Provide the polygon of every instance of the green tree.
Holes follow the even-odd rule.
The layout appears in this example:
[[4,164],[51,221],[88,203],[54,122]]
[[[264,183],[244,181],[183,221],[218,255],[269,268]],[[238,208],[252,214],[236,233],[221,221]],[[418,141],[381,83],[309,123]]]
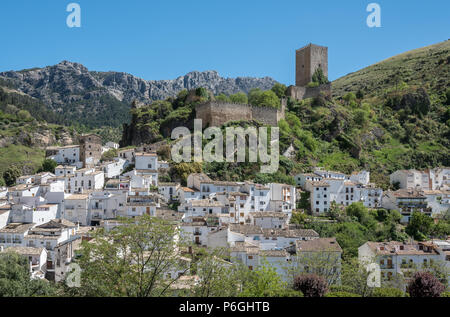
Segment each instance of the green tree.
[[275,269],[265,260],[259,267],[254,270],[248,272],[248,278],[244,282],[242,286],[242,291],[239,296],[250,297],[256,297],[275,296],[278,294],[283,293],[286,289],[286,283],[282,281],[281,277],[277,273]]
[[187,179],[188,176],[193,173],[201,173],[202,171],[202,167],[201,163],[196,162],[188,163],[183,162],[181,163],[173,164],[173,165],[170,170],[170,175],[173,181],[174,180],[178,180],[184,185],[186,185]]
[[312,77],[312,82],[321,84],[325,84],[329,83],[328,78],[325,76],[321,67],[318,67],[315,71]]
[[7,186],[13,186],[16,182],[17,178],[21,176],[21,172],[18,167],[13,165],[14,166],[10,166],[3,174],[3,178]]
[[414,211],[406,228],[406,233],[411,236],[418,241],[422,241],[427,239],[427,235],[429,235],[433,227],[433,219],[424,213],[418,211]]
[[239,92],[235,94],[229,96],[229,100],[234,103],[244,104],[248,104],[248,99],[247,95],[241,92]]
[[230,102],[230,98],[226,95],[223,93],[220,94],[215,97],[215,98],[217,101],[226,102]]
[[264,91],[261,95],[259,99],[259,103],[258,106],[270,107],[277,108],[280,106],[280,100],[276,94],[273,91],[269,90],[268,91]]
[[342,272],[341,277],[342,285],[353,293],[358,294],[363,297],[371,297],[374,288],[368,286],[368,281],[370,274],[367,269],[365,265],[359,262],[357,258],[352,258],[344,261],[342,265]]
[[18,110],[17,117],[22,121],[28,121],[32,120],[32,117],[30,113],[26,110],[20,110],[19,112]]
[[179,235],[179,231],[172,223],[147,215],[131,219],[121,219],[118,226],[108,231],[100,228],[95,232],[91,241],[83,241],[80,253],[80,257],[77,261],[81,268],[81,287],[75,290],[76,295],[89,296],[119,296],[152,297],[165,296],[180,276],[187,272],[189,268],[188,262],[181,255],[181,250],[185,245],[182,240],[174,239]]
[[369,121],[369,116],[367,112],[365,110],[361,109],[356,109],[354,113],[354,120],[357,125],[361,127],[364,127]]
[[260,99],[263,92],[261,89],[257,88],[254,88],[250,90],[248,94],[248,101],[250,105],[252,105],[256,106],[260,104]]
[[286,85],[280,83],[276,83],[271,89],[280,99],[286,97],[286,92],[287,88]]
[[201,297],[228,297],[237,296],[239,292],[239,287],[242,283],[242,279],[246,277],[248,268],[244,268],[226,261],[224,258],[227,256],[228,250],[221,248],[216,249],[209,249],[200,253],[200,259],[195,264],[195,274],[199,277],[199,281],[192,289],[191,295]]
[[56,286],[50,282],[42,280],[31,279],[30,275],[28,258],[25,257],[14,252],[4,252],[0,254],[0,297],[19,297],[42,296],[55,296],[57,292]]
[[57,167],[57,163],[54,160],[50,159],[45,159],[43,162],[41,170],[44,172],[48,172],[53,173],[55,172],[55,168]]
[[101,160],[104,161],[110,161],[117,157],[118,157],[118,150],[113,148],[109,149],[109,150],[102,154]]

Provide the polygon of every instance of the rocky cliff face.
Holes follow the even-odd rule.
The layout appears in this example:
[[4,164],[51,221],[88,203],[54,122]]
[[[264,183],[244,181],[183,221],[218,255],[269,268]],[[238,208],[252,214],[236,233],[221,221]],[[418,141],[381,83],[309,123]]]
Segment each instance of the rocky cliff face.
[[[102,113],[109,112],[120,118],[119,122],[114,121],[114,125],[125,122],[129,119],[124,115],[128,112],[129,104],[134,100],[144,103],[173,96],[183,89],[191,89],[199,87],[204,87],[216,94],[223,93],[229,94],[240,92],[248,92],[251,88],[269,89],[277,82],[270,77],[258,78],[243,77],[233,78],[222,78],[216,71],[192,72],[172,80],[148,81],[126,73],[112,72],[100,72],[90,71],[81,64],[64,61],[57,65],[21,71],[10,71],[0,73],[0,78],[12,83],[17,90],[42,101],[51,109],[64,114],[69,119],[80,121],[88,112],[93,116],[99,116],[98,125],[95,120],[92,125],[96,126],[107,123],[102,121]],[[113,110],[111,104],[115,104]]]

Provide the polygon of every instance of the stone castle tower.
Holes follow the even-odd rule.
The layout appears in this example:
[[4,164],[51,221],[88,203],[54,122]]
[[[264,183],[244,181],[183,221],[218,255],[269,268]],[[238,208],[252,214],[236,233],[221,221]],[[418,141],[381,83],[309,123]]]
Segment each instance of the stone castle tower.
[[308,85],[312,80],[313,75],[318,68],[321,68],[325,76],[328,77],[328,47],[313,44],[309,44],[306,46],[297,50],[296,51],[296,81],[295,86],[289,86],[287,90],[287,96],[300,100],[317,96],[322,93],[331,94],[331,83],[325,84],[315,87],[309,87]]
[[306,46],[297,50],[296,51],[296,86],[305,86],[312,81],[312,77],[314,73],[318,68],[322,68],[324,75],[328,78],[328,48],[326,47],[313,44],[310,44]]

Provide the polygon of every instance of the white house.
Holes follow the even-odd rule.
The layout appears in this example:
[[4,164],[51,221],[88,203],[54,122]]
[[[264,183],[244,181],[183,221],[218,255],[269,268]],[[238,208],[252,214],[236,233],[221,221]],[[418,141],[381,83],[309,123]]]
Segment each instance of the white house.
[[135,150],[134,148],[131,148],[127,149],[123,149],[118,151],[118,157],[126,160],[126,165],[124,166],[127,166],[131,164],[135,164]]
[[53,219],[53,220],[38,226],[31,228],[28,233],[24,238],[24,244],[28,247],[43,247],[48,251],[46,268],[49,279],[54,280],[55,265],[56,259],[55,249],[58,245],[71,239],[76,233],[78,226],[64,219]]
[[237,242],[231,249],[230,255],[232,263],[240,263],[246,266],[250,270],[254,270],[261,266],[262,264],[266,264],[274,268],[277,273],[282,279],[286,281],[286,268],[289,264],[289,255],[287,251],[283,249],[262,249],[260,246],[245,242]]
[[202,199],[198,200],[190,200],[183,204],[178,207],[178,212],[184,212],[187,217],[205,217],[211,215],[219,215],[225,213],[224,205],[220,202],[209,199]]
[[62,218],[74,223],[86,226],[90,224],[89,213],[89,194],[72,194],[65,198],[64,207],[64,211],[62,215]]
[[204,246],[208,246],[208,240],[210,232],[216,231],[219,227],[219,222],[218,217],[210,216],[208,217],[185,217],[180,224],[181,237],[198,245]]
[[300,173],[296,175],[295,174],[294,178],[297,186],[299,186],[304,189],[307,181],[314,182],[318,182],[322,180],[324,178],[323,177],[314,173]]
[[82,193],[88,190],[96,190],[103,189],[105,179],[104,175],[106,175],[101,171],[97,171],[93,168],[85,168],[76,170],[75,174],[70,176],[66,176],[68,179],[68,183],[69,183],[67,191],[70,193]]
[[115,158],[115,161],[105,162],[100,165],[98,169],[104,173],[104,177],[108,178],[108,179],[112,178],[116,178],[120,176],[123,171],[125,167],[126,160],[125,160],[121,158]]
[[9,218],[11,209],[11,206],[9,205],[3,205],[1,206],[0,207],[0,229],[4,228],[9,222]]
[[445,191],[441,190],[423,190],[421,193],[426,197],[426,201],[428,208],[431,208],[432,212],[432,217],[438,217],[446,212],[450,211],[450,190]]
[[313,214],[317,215],[325,213],[328,211],[331,205],[330,193],[329,189],[331,185],[324,181],[307,181],[305,184],[305,189],[310,192],[310,207]]
[[50,147],[46,149],[48,159],[52,159],[59,164],[70,165],[74,165],[78,167],[82,167],[82,163],[80,161],[80,145],[68,145],[70,146],[56,147]]
[[443,259],[433,246],[427,243],[418,242],[406,243],[393,241],[389,242],[371,242],[369,241],[358,248],[358,259],[360,263],[367,266],[375,264],[380,269],[374,273],[378,274],[375,278],[379,287],[382,282],[391,281],[398,275],[407,280],[411,277],[415,269],[420,269],[425,268],[431,264],[436,263]]
[[114,142],[109,141],[109,143],[108,141],[105,145],[106,148],[110,149],[114,149],[118,150],[119,148],[119,144]]
[[270,183],[269,185],[271,194],[270,201],[270,210],[287,214],[289,219],[291,218],[292,212],[296,207],[296,191],[295,187],[290,185],[284,184]]
[[265,229],[282,229],[287,228],[288,224],[288,217],[286,214],[279,212],[250,212],[248,217],[249,221],[245,223],[252,225]]
[[228,227],[228,242],[231,247],[235,245],[236,242],[246,242],[258,245],[265,245],[261,248],[268,249],[285,248],[293,245],[296,240],[309,240],[318,238],[319,236],[317,232],[311,229],[266,229],[251,225],[230,224]]
[[22,184],[9,188],[8,197],[9,201],[16,204],[25,204],[33,206],[39,201],[38,196],[39,189],[39,185],[29,185]]
[[28,233],[30,229],[37,224],[31,223],[10,223],[0,230],[0,246],[5,247],[3,248],[14,246],[24,246],[24,238]]
[[153,216],[157,215],[156,214],[156,210],[160,205],[160,198],[158,194],[150,191],[149,188],[131,188],[129,192],[127,197],[126,204],[125,215],[121,215],[127,217],[132,217],[141,216],[145,214]]
[[17,204],[12,206],[10,216],[10,222],[17,223],[33,223],[37,225],[42,224],[56,218],[58,210],[58,204],[45,204],[33,207],[21,204]]
[[15,246],[3,249],[2,252],[13,252],[18,254],[27,258],[28,260],[30,271],[30,275],[31,279],[44,279],[47,271],[47,252],[45,248],[39,247],[35,247]]
[[408,223],[412,215],[413,211],[419,211],[429,216],[432,214],[432,209],[428,206],[427,201],[427,197],[420,192],[416,190],[408,189],[402,189],[395,191],[388,191],[383,195],[382,204],[383,208],[390,210],[398,210],[402,216],[401,223]]
[[120,215],[125,215],[127,207],[126,205],[127,199],[127,193],[118,192],[114,193],[107,190],[102,191],[95,191],[89,194],[89,208],[88,217],[90,225],[94,226],[99,225],[102,220],[109,219],[113,219]]
[[172,183],[164,182],[159,182],[158,186],[158,190],[160,194],[164,197],[167,202],[174,201],[178,199],[177,193],[179,188],[180,188],[180,184],[171,182]]
[[332,238],[320,238],[308,240],[297,240],[294,245],[288,249],[291,256],[290,262],[292,271],[287,273],[291,278],[300,273],[311,273],[320,274],[326,277],[328,284],[340,284],[342,249],[334,237]]
[[201,195],[201,192],[199,191],[195,191],[192,189],[188,187],[180,187],[179,189],[178,187],[177,193],[178,199],[181,204],[188,202],[190,200],[195,200],[200,199]]

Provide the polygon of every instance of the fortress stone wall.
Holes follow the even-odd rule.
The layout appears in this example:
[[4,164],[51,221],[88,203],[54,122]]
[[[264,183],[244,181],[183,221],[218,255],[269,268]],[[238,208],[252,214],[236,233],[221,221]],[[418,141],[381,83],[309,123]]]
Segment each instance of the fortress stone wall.
[[298,100],[302,100],[304,99],[316,97],[323,93],[327,94],[331,93],[331,83],[327,83],[329,84],[324,84],[317,87],[307,87],[293,86],[289,86],[287,90],[286,95],[294,98]]
[[260,107],[249,105],[224,102],[212,101],[196,106],[196,119],[202,119],[203,127],[212,126],[221,126],[226,123],[232,121],[238,121],[242,120],[246,121],[255,120],[267,125],[277,126],[280,119],[284,119],[286,103],[283,99],[281,109],[277,109],[270,107]]

